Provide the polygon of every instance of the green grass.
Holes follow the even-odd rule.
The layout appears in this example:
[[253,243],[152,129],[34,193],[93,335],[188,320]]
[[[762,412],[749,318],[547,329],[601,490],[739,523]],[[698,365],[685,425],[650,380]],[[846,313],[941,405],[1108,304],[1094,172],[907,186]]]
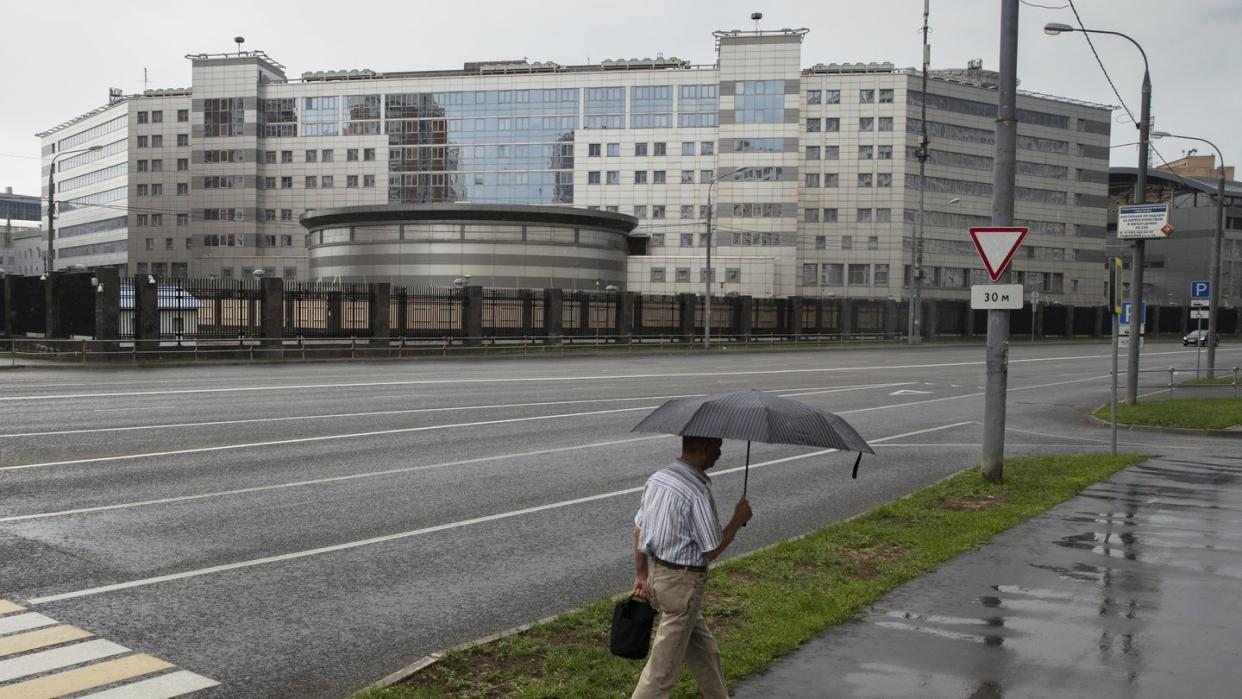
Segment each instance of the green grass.
[[[1118,405],[1118,422],[1127,424],[1196,429],[1226,429],[1242,423],[1242,398],[1201,398],[1145,401],[1133,406],[1122,403]],[[1094,411],[1093,416],[1105,420],[1109,419],[1109,405],[1104,405]]]
[[[1130,454],[1113,457],[1093,454],[1023,457],[1007,461],[1003,483],[988,483],[972,468],[906,497],[801,537],[712,568],[704,613],[716,636],[728,682],[760,671],[827,627],[850,619],[889,590],[936,567],[940,562],[985,543],[998,533],[1062,501],[1144,457]],[[611,657],[606,646],[614,599],[603,599],[589,606],[560,616],[553,621],[485,645],[451,653],[401,686],[362,691],[354,699],[420,699],[428,697],[625,697],[631,692],[644,663]],[[699,694],[685,671],[673,696],[692,697]],[[618,550],[618,557],[628,558],[626,550]]]

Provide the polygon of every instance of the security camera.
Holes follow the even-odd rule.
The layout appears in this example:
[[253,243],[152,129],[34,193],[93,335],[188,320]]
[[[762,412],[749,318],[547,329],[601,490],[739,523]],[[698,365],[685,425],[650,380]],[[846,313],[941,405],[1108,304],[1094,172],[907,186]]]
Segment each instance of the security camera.
[[753,12],[750,16],[751,20],[758,21],[763,18],[763,12]]

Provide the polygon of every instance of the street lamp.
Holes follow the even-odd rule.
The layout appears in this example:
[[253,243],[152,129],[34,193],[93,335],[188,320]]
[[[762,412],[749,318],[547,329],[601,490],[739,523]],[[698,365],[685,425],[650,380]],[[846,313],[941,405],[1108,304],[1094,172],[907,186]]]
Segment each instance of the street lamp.
[[[1134,198],[1134,204],[1146,204],[1146,186],[1149,156],[1149,143],[1151,86],[1148,61],[1146,54],[1141,45],[1128,35],[1115,31],[1077,28],[1061,23],[1047,23],[1044,29],[1046,34],[1054,36],[1067,32],[1079,32],[1111,35],[1126,39],[1138,49],[1143,59],[1144,71],[1141,92],[1141,105],[1139,127],[1139,158]],[[1141,317],[1145,255],[1145,240],[1140,238],[1134,241],[1130,294],[1132,319],[1137,315],[1138,322],[1132,321],[1131,326],[1138,327],[1142,321]],[[1127,358],[1126,402],[1134,406],[1138,400],[1139,341],[1132,340],[1129,344]],[[1132,337],[1137,337],[1139,333],[1132,333]]]
[[56,167],[56,163],[61,157],[77,153],[100,151],[103,146],[95,145],[87,148],[60,152],[51,159],[48,176],[48,207],[47,220],[48,224],[47,243],[47,255],[44,270],[45,275],[53,271],[54,267],[53,259],[54,251],[54,235],[53,224],[55,205],[55,183],[54,178]]
[[705,298],[704,303],[704,350],[710,350],[711,320],[711,304],[712,298],[711,283],[712,279],[711,256],[713,232],[712,228],[714,209],[712,202],[712,192],[717,182],[751,166],[741,166],[727,172],[715,175],[709,184],[707,200],[708,212],[706,231],[706,255],[704,277]]
[[1218,317],[1220,294],[1221,259],[1223,238],[1225,186],[1226,171],[1222,152],[1214,143],[1207,139],[1173,134],[1162,131],[1155,131],[1150,134],[1152,138],[1177,138],[1201,142],[1210,146],[1216,151],[1218,159],[1217,207],[1214,237],[1210,257],[1210,276],[1208,333],[1205,339],[1207,350],[1206,370],[1209,381],[1214,377],[1215,357],[1216,351],[1215,344],[1218,327]]

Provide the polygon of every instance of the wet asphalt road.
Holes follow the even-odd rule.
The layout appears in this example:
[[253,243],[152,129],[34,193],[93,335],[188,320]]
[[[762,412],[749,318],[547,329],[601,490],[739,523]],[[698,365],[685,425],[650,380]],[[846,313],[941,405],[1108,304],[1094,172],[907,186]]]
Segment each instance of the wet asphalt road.
[[[441,648],[562,611],[625,589],[631,579],[628,530],[645,476],[674,455],[674,439],[627,432],[644,414],[669,396],[747,388],[771,389],[842,414],[877,448],[878,456],[864,459],[859,481],[848,479],[852,458],[839,454],[760,465],[750,477],[755,516],[732,553],[760,547],[867,509],[977,462],[981,432],[982,347],[745,353],[695,357],[587,358],[94,370],[24,369],[0,375],[0,596],[221,682],[203,696],[341,696]],[[1104,344],[1014,347],[1010,370],[1009,453],[1105,449],[1108,433],[1083,421],[1083,411],[1106,400],[1108,358]],[[714,476],[722,509],[740,495],[742,449],[728,446]],[[1123,448],[1165,454],[1194,448],[1193,440],[1123,433]],[[1193,366],[1194,351],[1152,342],[1144,352],[1151,362]],[[752,463],[809,453],[806,448],[755,445]]]

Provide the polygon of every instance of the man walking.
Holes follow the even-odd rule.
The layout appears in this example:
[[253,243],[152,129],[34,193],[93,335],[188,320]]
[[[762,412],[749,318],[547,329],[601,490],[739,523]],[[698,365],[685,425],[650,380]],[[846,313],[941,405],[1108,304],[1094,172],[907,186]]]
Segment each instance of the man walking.
[[746,498],[739,499],[729,523],[721,530],[707,472],[721,455],[721,439],[684,436],[681,456],[648,479],[635,520],[634,538],[636,575],[632,594],[650,601],[661,614],[651,653],[632,698],[667,697],[678,678],[682,661],[687,663],[704,698],[727,698],[727,693],[716,643],[702,616],[701,607],[704,597],[708,562],[718,557],[753,514]]

